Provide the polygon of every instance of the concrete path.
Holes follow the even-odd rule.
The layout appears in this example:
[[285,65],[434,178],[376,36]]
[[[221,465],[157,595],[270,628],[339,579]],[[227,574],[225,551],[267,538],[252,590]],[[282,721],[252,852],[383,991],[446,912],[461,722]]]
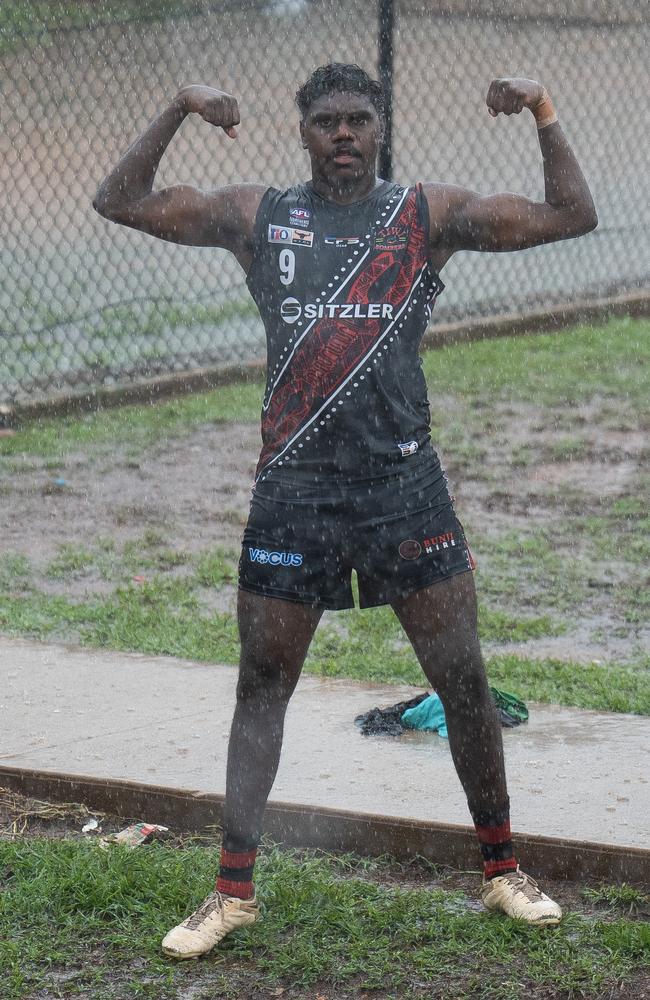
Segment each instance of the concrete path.
[[[142,782],[179,789],[224,793],[227,735],[234,705],[236,671],[233,667],[192,663],[171,658],[101,651],[0,637],[0,765]],[[289,708],[281,766],[271,800],[423,821],[469,824],[470,819],[446,741],[434,734],[413,733],[399,737],[363,737],[353,723],[355,716],[377,705],[386,706],[411,697],[423,690],[303,676]],[[650,806],[650,719],[532,704],[528,724],[504,732],[513,828],[518,832],[648,849]]]

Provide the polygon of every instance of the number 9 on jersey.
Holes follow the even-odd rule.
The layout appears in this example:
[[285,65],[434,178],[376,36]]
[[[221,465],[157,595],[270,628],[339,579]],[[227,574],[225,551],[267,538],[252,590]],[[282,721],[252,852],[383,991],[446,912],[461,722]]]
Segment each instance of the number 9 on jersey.
[[280,279],[282,283],[286,286],[290,285],[294,279],[295,271],[295,251],[288,249],[283,249],[279,255]]

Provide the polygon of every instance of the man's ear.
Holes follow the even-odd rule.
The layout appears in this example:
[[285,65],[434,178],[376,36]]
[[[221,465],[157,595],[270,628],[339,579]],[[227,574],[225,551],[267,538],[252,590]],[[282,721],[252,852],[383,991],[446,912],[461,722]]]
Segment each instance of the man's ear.
[[302,148],[305,149],[307,148],[307,144],[305,138],[305,133],[304,122],[301,120],[299,125],[302,145]]

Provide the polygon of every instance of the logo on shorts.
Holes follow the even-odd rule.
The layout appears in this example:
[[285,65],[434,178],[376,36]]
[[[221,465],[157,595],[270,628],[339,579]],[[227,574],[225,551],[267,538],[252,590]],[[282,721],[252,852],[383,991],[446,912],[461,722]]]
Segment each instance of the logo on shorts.
[[303,561],[303,555],[298,553],[273,551],[249,547],[249,556],[251,561],[263,564],[268,564],[274,566],[292,566],[296,567],[302,565]]
[[425,553],[429,554],[456,546],[455,533],[450,531],[430,538],[425,538],[422,543],[425,549]]
[[418,450],[419,446],[417,441],[413,440],[411,441],[397,444],[401,452],[402,457],[406,457],[415,454]]
[[418,541],[413,539],[403,540],[399,545],[398,550],[401,557],[406,560],[413,560],[418,558],[422,551],[422,547]]

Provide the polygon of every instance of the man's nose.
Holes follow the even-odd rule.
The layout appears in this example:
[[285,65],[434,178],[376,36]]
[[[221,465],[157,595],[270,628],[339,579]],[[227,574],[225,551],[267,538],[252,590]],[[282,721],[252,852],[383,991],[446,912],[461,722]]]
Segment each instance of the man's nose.
[[335,140],[348,139],[354,139],[354,134],[349,125],[345,119],[341,119],[337,122],[333,137]]

